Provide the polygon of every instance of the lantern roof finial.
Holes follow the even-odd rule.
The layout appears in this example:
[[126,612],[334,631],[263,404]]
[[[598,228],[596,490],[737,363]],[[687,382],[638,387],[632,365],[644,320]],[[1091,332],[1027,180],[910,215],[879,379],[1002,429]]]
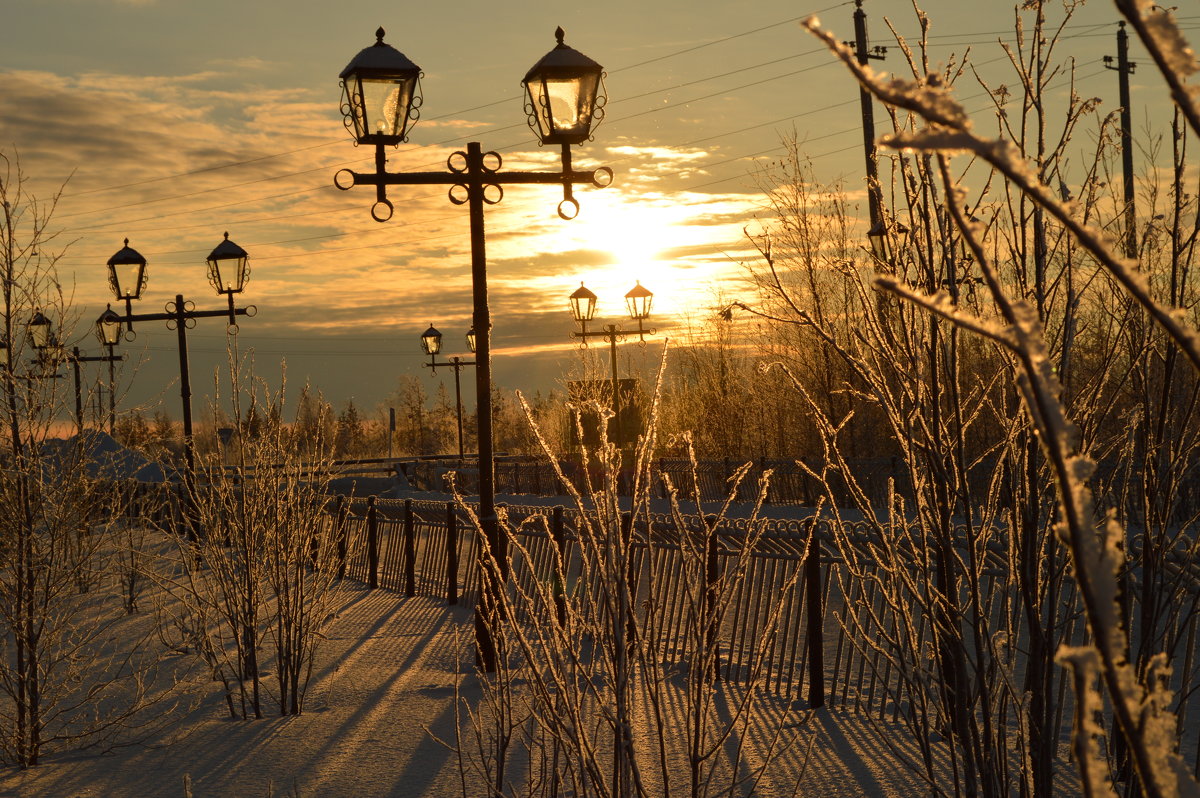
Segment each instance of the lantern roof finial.
[[561,26],[557,26],[556,29],[555,34],[557,42],[557,46],[561,47],[565,46],[564,41],[565,32]]
[[376,41],[375,46],[384,46],[383,38],[386,32],[384,28],[381,25],[376,31],[377,43]]

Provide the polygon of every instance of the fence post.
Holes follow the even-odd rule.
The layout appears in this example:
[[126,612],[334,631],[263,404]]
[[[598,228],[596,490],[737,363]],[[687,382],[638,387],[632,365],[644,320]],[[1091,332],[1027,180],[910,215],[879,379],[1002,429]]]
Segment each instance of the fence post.
[[554,600],[556,617],[560,627],[565,626],[566,617],[565,581],[568,566],[566,561],[563,510],[562,505],[557,505],[552,508],[551,527],[551,536],[556,556],[554,580]]
[[807,616],[808,623],[807,636],[809,667],[809,707],[813,709],[822,707],[824,703],[823,621],[822,595],[823,595],[820,565],[820,545],[816,520],[811,518],[807,524],[809,533],[808,549],[805,560],[805,577]]
[[404,499],[404,559],[405,595],[412,598],[415,594],[415,523],[412,503],[412,499]]
[[347,560],[349,527],[348,518],[350,502],[343,496],[339,494],[337,510],[337,527],[336,532],[338,564],[337,568],[338,580],[344,580],[347,569]]
[[368,584],[371,589],[378,589],[378,526],[376,502],[376,496],[370,495],[367,500],[366,522],[367,526],[367,549],[368,571]]
[[719,545],[716,516],[709,516],[703,523],[707,535],[706,546],[704,617],[704,623],[706,647],[712,658],[712,671],[710,677],[713,682],[719,681],[719,669],[720,661],[717,634],[716,611],[718,596],[719,563],[718,561]]
[[633,523],[633,514],[629,512],[622,512],[620,516],[621,534],[623,553],[626,559],[626,581],[629,592],[629,604],[627,608],[626,629],[626,647],[628,656],[632,656],[636,644],[637,632],[635,609],[637,602],[638,585],[634,570],[634,560],[632,555]]
[[458,563],[458,540],[457,519],[453,502],[446,502],[446,518],[447,532],[446,536],[447,558],[446,572],[447,604],[452,605],[458,605],[458,587],[457,583]]

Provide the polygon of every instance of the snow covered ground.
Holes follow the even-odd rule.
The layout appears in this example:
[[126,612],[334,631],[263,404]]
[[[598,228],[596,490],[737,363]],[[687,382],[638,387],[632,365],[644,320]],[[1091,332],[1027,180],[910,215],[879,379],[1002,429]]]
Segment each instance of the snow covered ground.
[[[208,684],[198,705],[170,720],[153,738],[104,753],[87,752],[50,757],[30,772],[6,771],[0,777],[0,796],[75,798],[183,796],[189,779],[193,795],[262,798],[269,795],[339,796],[462,796],[464,788],[456,755],[434,737],[453,742],[455,734],[455,682],[460,679],[460,698],[473,705],[480,691],[473,675],[460,676],[471,664],[471,610],[425,597],[409,598],[347,582],[328,641],[323,644],[305,712],[300,717],[231,721],[215,685]],[[923,795],[922,784],[907,774],[890,746],[904,745],[902,734],[883,737],[853,707],[836,705],[813,713],[802,730],[802,743],[815,734],[799,793],[838,796]],[[799,749],[780,764],[790,772],[803,764]],[[479,788],[468,783],[465,795],[480,795]]]

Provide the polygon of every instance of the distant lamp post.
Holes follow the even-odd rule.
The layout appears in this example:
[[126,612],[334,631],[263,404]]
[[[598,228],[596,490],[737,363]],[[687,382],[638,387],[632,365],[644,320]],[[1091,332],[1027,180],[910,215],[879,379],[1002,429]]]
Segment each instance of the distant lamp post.
[[380,223],[391,218],[394,208],[386,193],[389,185],[448,185],[452,204],[468,206],[472,257],[473,328],[476,332],[476,383],[479,459],[479,521],[500,572],[484,567],[475,625],[479,667],[487,673],[496,669],[496,651],[491,631],[499,619],[500,591],[508,575],[507,546],[500,532],[495,506],[495,474],[491,405],[490,314],[487,301],[486,249],[483,207],[501,202],[506,184],[560,185],[564,194],[557,211],[562,219],[573,219],[580,209],[572,191],[576,183],[605,187],[613,181],[611,168],[575,172],[571,164],[571,145],[585,142],[603,116],[602,67],[564,43],[561,27],[555,33],[558,45],[528,71],[525,78],[527,118],[542,145],[561,145],[561,169],[550,171],[501,171],[502,159],[497,152],[483,152],[479,142],[468,142],[466,150],[452,153],[443,172],[387,172],[384,147],[402,142],[420,114],[419,67],[401,53],[383,42],[384,29],[376,30],[376,43],[358,53],[340,74],[343,93],[341,106],[346,126],[358,144],[375,147],[375,172],[363,174],[341,169],[334,178],[335,187],[345,191],[359,185],[375,186],[376,198],[370,214]]
[[572,338],[582,339],[585,345],[589,338],[601,338],[609,344],[611,375],[611,384],[614,420],[614,440],[619,448],[624,442],[624,432],[621,420],[621,402],[618,377],[616,347],[618,340],[636,334],[643,343],[647,335],[654,335],[656,331],[645,327],[644,323],[649,317],[653,294],[638,282],[625,296],[626,307],[631,319],[637,321],[638,329],[621,329],[615,324],[605,325],[602,330],[587,331],[587,323],[593,319],[597,301],[597,296],[582,284],[569,298],[569,303],[574,320],[580,324],[580,331],[570,333]]
[[39,352],[33,363],[41,369],[36,378],[58,378],[58,367],[65,362],[73,365],[75,413],[77,432],[82,432],[84,425],[81,380],[81,364],[87,362],[109,362],[111,383],[112,361],[123,360],[124,356],[115,355],[111,349],[106,356],[84,356],[77,345],[68,353],[53,330],[51,320],[38,310],[27,325],[30,343]]
[[132,310],[132,301],[139,298],[147,280],[147,260],[126,244],[107,261],[109,281],[116,300],[125,302],[126,314],[120,315],[110,309],[97,320],[97,334],[105,341],[111,336],[118,341],[122,334],[129,341],[134,337],[133,323],[144,321],[166,321],[168,328],[177,331],[180,372],[180,388],[183,418],[184,451],[186,468],[184,478],[190,482],[195,475],[195,456],[192,424],[190,379],[186,332],[200,318],[227,317],[227,334],[238,333],[237,316],[254,316],[257,310],[252,304],[242,308],[235,307],[233,295],[243,290],[249,274],[248,255],[243,249],[230,241],[226,232],[224,239],[206,259],[210,280],[217,292],[228,296],[228,308],[218,310],[196,310],[193,303],[185,301],[181,294],[177,294],[173,302],[168,302],[165,312],[136,314]]
[[107,348],[108,352],[107,362],[109,363],[109,434],[115,436],[115,420],[116,416],[115,403],[115,373],[113,363],[117,360],[124,360],[123,356],[118,359],[115,355],[115,348],[120,342],[123,330],[123,323],[120,316],[111,309],[109,304],[96,322],[96,335],[101,344]]
[[[454,370],[456,407],[458,451],[460,461],[464,458],[464,445],[460,375],[461,370],[466,367],[478,365],[475,360],[464,360],[457,356],[453,356],[448,360],[438,362],[435,357],[440,353],[442,345],[442,334],[431,325],[421,336],[421,344],[423,351],[430,357],[429,362],[423,365],[431,368],[431,372],[435,373],[438,366],[449,367]],[[474,354],[476,341],[473,327],[465,337],[469,349]]]

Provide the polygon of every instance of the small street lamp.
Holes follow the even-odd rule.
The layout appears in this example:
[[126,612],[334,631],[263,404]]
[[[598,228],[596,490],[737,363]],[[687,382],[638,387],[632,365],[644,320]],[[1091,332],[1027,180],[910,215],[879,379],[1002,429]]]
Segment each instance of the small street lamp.
[[120,341],[122,330],[121,317],[111,309],[111,305],[106,305],[106,311],[96,320],[96,335],[102,345],[108,349],[109,377],[109,434],[115,436],[115,420],[116,416],[115,403],[115,377],[113,363],[118,359],[114,355],[116,346]]
[[498,570],[482,564],[482,586],[475,622],[479,666],[487,673],[496,670],[496,651],[492,631],[500,616],[500,592],[508,578],[507,545],[500,531],[495,506],[495,471],[491,406],[490,313],[488,309],[484,207],[502,201],[504,184],[561,185],[564,197],[558,205],[559,217],[569,220],[577,215],[580,207],[573,195],[574,184],[611,185],[613,171],[606,167],[591,171],[575,171],[571,163],[571,146],[589,140],[593,126],[603,118],[602,66],[565,44],[562,28],[555,30],[557,44],[524,75],[527,120],[541,144],[561,146],[561,169],[552,171],[502,171],[502,157],[495,151],[484,153],[479,142],[468,142],[466,150],[452,153],[443,172],[387,172],[385,147],[403,142],[418,116],[422,100],[419,91],[420,67],[383,41],[384,29],[376,30],[376,42],[358,53],[340,74],[343,95],[341,106],[346,126],[358,144],[375,147],[375,171],[364,174],[342,169],[334,178],[335,187],[345,191],[360,185],[375,186],[376,198],[370,214],[381,223],[393,215],[393,205],[387,196],[388,185],[445,185],[453,205],[468,205],[472,259],[473,328],[476,332],[476,384],[479,460],[479,523]]
[[[421,336],[421,345],[424,352],[429,355],[429,362],[423,365],[431,368],[431,373],[435,373],[438,366],[449,367],[454,370],[457,426],[458,451],[460,462],[464,457],[462,406],[460,384],[460,372],[464,367],[477,365],[475,360],[463,360],[458,356],[453,356],[448,360],[438,362],[435,357],[441,352],[442,334],[431,325]],[[473,327],[465,337],[469,349],[474,354],[476,343]]]
[[82,355],[78,346],[73,346],[71,352],[67,353],[52,329],[52,321],[38,310],[27,325],[30,342],[38,353],[37,359],[32,362],[41,368],[40,378],[51,378],[58,377],[57,370],[62,363],[70,363],[73,367],[75,411],[77,430],[82,433],[84,426],[81,379],[81,364],[87,362],[109,362],[110,386],[113,380],[113,361],[124,361],[124,355],[115,355],[111,347],[107,355],[99,356],[88,356]]
[[173,302],[167,302],[165,312],[134,314],[132,308],[133,300],[139,299],[147,281],[147,261],[125,241],[125,246],[107,261],[109,282],[116,299],[125,301],[126,311],[122,316],[109,307],[96,322],[96,335],[107,345],[118,342],[123,334],[126,340],[134,340],[134,322],[149,321],[166,321],[168,328],[177,331],[183,423],[184,451],[186,468],[184,476],[190,485],[195,473],[195,459],[191,407],[191,393],[186,332],[199,318],[227,317],[227,332],[232,335],[238,333],[237,316],[255,316],[256,306],[235,307],[234,294],[242,292],[249,275],[248,255],[243,249],[230,241],[226,232],[224,240],[216,246],[206,260],[210,281],[219,295],[227,295],[229,307],[218,310],[196,310],[194,304],[177,294]]
[[636,334],[643,343],[647,335],[654,335],[656,331],[645,327],[644,322],[649,318],[653,294],[638,282],[625,296],[626,307],[631,319],[637,322],[637,329],[622,329],[614,324],[605,325],[602,330],[588,331],[587,326],[594,316],[597,302],[597,296],[582,284],[569,298],[569,303],[574,320],[580,324],[580,331],[571,333],[572,338],[582,339],[585,346],[589,338],[600,338],[609,343],[611,372],[611,381],[614,422],[614,439],[619,448],[623,445],[624,437],[621,420],[621,404],[617,366],[616,344],[620,339]]

